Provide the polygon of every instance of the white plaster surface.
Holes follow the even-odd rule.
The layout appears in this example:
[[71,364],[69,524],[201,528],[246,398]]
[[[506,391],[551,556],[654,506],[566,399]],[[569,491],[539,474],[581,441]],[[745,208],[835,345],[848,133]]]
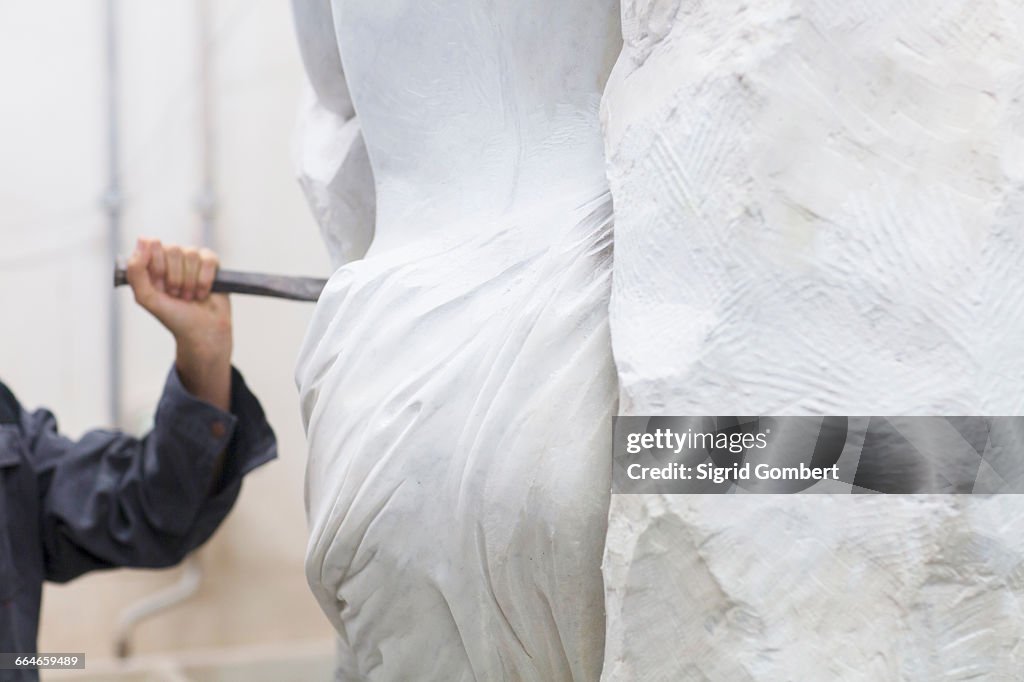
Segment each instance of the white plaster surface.
[[299,181],[318,223],[334,268],[364,256],[373,238],[375,214],[375,196],[372,171],[346,82],[335,35],[330,3],[326,1],[293,0],[292,7],[296,28],[301,37],[298,42],[308,80],[293,137],[293,161]]
[[[299,131],[296,161],[338,269],[319,304],[297,370],[310,447],[306,500],[312,529],[306,572],[315,595],[342,638],[343,674],[353,679],[591,679],[622,680],[849,680],[1016,679],[1024,665],[1024,503],[1018,497],[607,496],[608,420],[619,402],[623,414],[1024,414],[1024,268],[1024,71],[1024,4],[1010,1],[623,0],[620,16],[625,47],[605,90],[605,78],[620,46],[617,2],[451,2],[441,6],[404,0],[298,2],[295,15],[313,92]],[[615,200],[615,261],[609,324],[610,226],[605,171]],[[603,92],[603,134],[595,113]]]
[[625,0],[622,13],[626,46],[607,89],[605,106],[609,176],[616,203],[616,266],[611,319],[624,413],[639,414],[1019,414],[1024,412],[1024,354],[1018,352],[1024,333],[1024,232],[1024,63],[1021,59],[1024,5],[1016,0],[838,3],[803,0],[697,2],[693,0]]
[[[352,106],[318,91],[319,106],[332,111],[336,123],[302,132],[300,161],[329,146],[326,168],[345,166],[344,126],[358,120],[374,177],[376,219],[366,256],[336,271],[318,304],[296,371],[310,447],[306,502],[311,529],[306,575],[321,606],[342,637],[343,679],[416,680],[594,680],[603,666],[603,585],[600,569],[608,504],[610,429],[617,396],[607,323],[611,220],[598,109],[605,81],[620,47],[618,4],[610,0],[550,3],[546,0],[448,3],[443,9],[413,0],[341,0],[296,13],[300,40],[322,41],[322,26],[308,26],[303,18],[331,13]],[[334,221],[320,207],[335,200],[317,189],[326,202],[313,201],[330,243],[346,244],[346,220]],[[330,80],[341,94],[341,80],[318,78],[317,58],[304,48],[313,86]],[[360,255],[357,248],[341,247],[335,262]],[[317,182],[334,193],[329,170]]]
[[860,496],[686,496],[618,495],[613,497],[605,566],[608,629],[604,680],[730,680],[1017,680],[1024,662],[1024,562],[1024,507],[1017,496],[972,497],[906,496],[866,499]]
[[[624,51],[613,72],[603,103],[609,178],[616,206],[615,259],[610,318],[623,414],[1022,414],[1024,410],[1024,214],[1024,3],[1007,0],[887,2],[623,0]],[[1024,498],[1008,497],[672,497],[614,496],[604,564],[608,626],[604,680],[857,680],[1016,679],[1024,667]]]

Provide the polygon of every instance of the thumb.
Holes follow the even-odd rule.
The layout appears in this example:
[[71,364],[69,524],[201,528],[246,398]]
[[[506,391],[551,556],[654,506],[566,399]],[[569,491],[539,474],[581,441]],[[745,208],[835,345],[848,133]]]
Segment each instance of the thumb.
[[149,275],[148,267],[152,257],[152,251],[150,241],[140,238],[134,251],[128,261],[126,269],[126,277],[133,290],[136,302],[144,308],[152,312],[158,298],[158,293]]

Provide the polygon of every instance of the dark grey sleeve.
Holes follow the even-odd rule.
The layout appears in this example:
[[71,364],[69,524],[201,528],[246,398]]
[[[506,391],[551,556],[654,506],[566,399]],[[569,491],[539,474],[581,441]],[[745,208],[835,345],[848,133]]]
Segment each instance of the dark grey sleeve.
[[[116,431],[91,431],[76,442],[59,435],[53,415],[44,410],[24,414],[23,425],[30,457],[39,485],[45,578],[61,583],[91,570],[115,567],[165,567],[177,563],[211,536],[237,499],[244,474],[276,457],[276,440],[261,407],[238,372],[232,369],[232,413],[226,413],[188,394],[172,368],[158,407],[153,429],[141,440]],[[226,453],[219,480],[214,480],[220,453]]]

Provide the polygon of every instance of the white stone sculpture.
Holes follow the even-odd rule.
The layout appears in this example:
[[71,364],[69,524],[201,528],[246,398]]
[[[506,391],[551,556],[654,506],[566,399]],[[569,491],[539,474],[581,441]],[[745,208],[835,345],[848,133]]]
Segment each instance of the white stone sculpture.
[[[453,2],[443,8],[413,0],[340,0],[333,3],[297,3],[296,19],[306,61],[321,101],[310,110],[334,113],[332,126],[305,127],[300,164],[324,144],[324,168],[345,168],[347,147],[336,143],[355,112],[375,178],[376,219],[366,256],[337,270],[318,304],[296,371],[310,448],[306,493],[312,530],[306,570],[315,594],[342,639],[344,675],[355,680],[594,680],[603,666],[603,586],[600,572],[610,485],[609,447],[616,388],[607,325],[611,224],[598,108],[604,84],[621,46],[618,6],[613,0]],[[349,112],[339,69],[319,78],[320,55],[330,55],[324,26],[332,19],[354,112]],[[360,244],[368,232],[360,221],[351,239],[344,219],[323,224],[330,244]],[[330,175],[303,165],[299,172],[334,192]],[[337,250],[339,261],[359,253],[352,247]]]
[[[622,0],[624,49],[607,87],[603,109],[616,223],[611,324],[623,414],[976,414],[1021,415],[1024,407],[1024,4],[1014,0],[955,0],[903,3],[882,2]],[[1024,667],[1024,497],[619,496],[612,497],[605,567],[608,619],[605,680],[866,680],[1014,679]]]
[[[1024,667],[1024,502],[1015,497],[709,496],[608,496],[610,415],[614,414],[1024,414],[1024,238],[1024,5],[1014,0],[830,3],[813,0],[622,0],[624,49],[605,88],[620,47],[619,3],[605,0],[416,3],[412,0],[295,0],[298,31],[315,97],[305,109],[296,159],[336,265],[341,265],[319,303],[297,371],[310,445],[307,497],[312,531],[307,567],[312,590],[342,637],[346,679],[565,680],[604,680],[1011,679]],[[615,260],[610,304],[610,217],[606,172],[615,202]]]
[[296,25],[301,33],[299,45],[309,82],[302,103],[294,138],[294,162],[299,174],[299,180],[319,225],[334,268],[364,256],[372,240],[375,220],[375,196],[372,171],[345,79],[328,1],[294,0],[292,4]]

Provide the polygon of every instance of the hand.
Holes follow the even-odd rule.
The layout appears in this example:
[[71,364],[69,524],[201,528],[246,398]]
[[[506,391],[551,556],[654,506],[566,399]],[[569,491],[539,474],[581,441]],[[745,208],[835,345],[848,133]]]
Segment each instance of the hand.
[[210,293],[219,263],[216,254],[209,250],[172,245],[164,246],[159,240],[140,238],[127,264],[127,278],[133,290],[137,303],[156,317],[173,335],[177,344],[177,369],[185,388],[198,397],[226,411],[230,405],[232,334],[230,302],[226,295]]

